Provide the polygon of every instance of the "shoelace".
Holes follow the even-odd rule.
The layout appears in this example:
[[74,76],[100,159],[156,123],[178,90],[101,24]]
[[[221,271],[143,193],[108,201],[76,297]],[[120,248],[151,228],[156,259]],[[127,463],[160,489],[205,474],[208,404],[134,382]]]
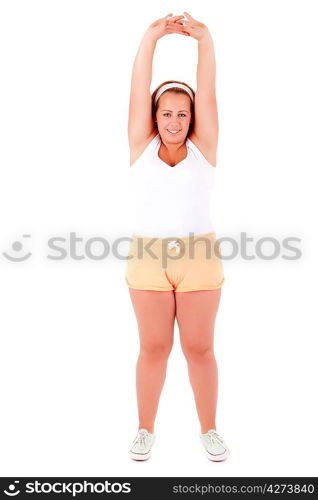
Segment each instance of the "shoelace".
[[142,445],[146,446],[146,441],[147,433],[144,431],[139,431],[138,436],[136,438],[136,443],[138,443],[141,447]]
[[222,446],[223,445],[223,441],[222,439],[216,431],[212,430],[213,431],[209,431],[209,433],[208,433],[212,443],[216,443],[221,442]]

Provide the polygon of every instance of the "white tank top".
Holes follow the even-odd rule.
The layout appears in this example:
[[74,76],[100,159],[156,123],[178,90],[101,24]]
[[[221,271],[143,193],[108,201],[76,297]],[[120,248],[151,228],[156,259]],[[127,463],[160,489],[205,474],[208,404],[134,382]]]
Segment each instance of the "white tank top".
[[161,143],[159,132],[147,146],[143,152],[130,167],[130,186],[134,208],[134,221],[132,227],[132,232],[141,236],[150,237],[166,238],[175,236],[180,238],[190,236],[190,233],[197,235],[215,231],[210,216],[210,202],[216,167],[212,166],[189,138],[186,139],[187,157],[172,167],[159,158],[158,153]]

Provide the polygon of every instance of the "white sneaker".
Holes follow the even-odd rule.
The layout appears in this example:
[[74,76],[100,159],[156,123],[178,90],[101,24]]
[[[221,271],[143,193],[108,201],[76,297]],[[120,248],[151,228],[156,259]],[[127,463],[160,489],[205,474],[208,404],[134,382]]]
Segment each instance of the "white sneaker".
[[151,451],[155,438],[155,434],[147,431],[148,430],[143,428],[138,430],[138,432],[133,442],[133,444],[130,450],[130,457],[135,460],[145,460],[151,457]]
[[200,433],[200,438],[206,452],[206,456],[213,461],[222,461],[226,459],[229,455],[229,449],[223,438],[219,435],[215,429],[211,429],[204,433]]

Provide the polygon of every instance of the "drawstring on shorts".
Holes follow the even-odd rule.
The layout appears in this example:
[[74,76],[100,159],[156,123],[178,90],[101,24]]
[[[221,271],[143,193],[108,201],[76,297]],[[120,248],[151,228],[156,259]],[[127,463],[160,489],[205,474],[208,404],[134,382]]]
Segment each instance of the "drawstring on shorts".
[[176,253],[179,254],[181,249],[180,244],[177,240],[170,240],[168,243],[168,248],[171,249],[175,247],[176,249]]

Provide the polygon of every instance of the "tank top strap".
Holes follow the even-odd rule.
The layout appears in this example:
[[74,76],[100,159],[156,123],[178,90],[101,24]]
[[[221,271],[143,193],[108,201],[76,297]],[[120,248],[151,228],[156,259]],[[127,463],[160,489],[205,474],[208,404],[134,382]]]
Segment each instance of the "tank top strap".
[[155,152],[159,142],[159,132],[147,145],[143,151],[131,166],[131,167],[140,164],[148,163],[150,158],[152,157]]
[[201,161],[211,167],[217,168],[208,161],[196,145],[188,138],[187,139],[187,143],[188,147],[192,153],[195,158],[200,161]]
[[143,155],[151,155],[156,152],[157,149],[160,144],[160,137],[158,132],[155,137],[149,142],[144,151],[142,154]]

